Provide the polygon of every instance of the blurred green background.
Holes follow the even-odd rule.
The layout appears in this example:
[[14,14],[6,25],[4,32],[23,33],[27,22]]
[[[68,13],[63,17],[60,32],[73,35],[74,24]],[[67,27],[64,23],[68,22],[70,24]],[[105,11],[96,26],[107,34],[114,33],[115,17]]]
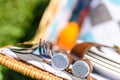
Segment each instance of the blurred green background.
[[[49,2],[49,0],[0,0],[0,47],[5,46],[11,44],[15,44],[26,41],[30,40],[35,34],[37,28],[39,24],[39,23],[44,11],[46,8]],[[35,80],[28,77],[24,76],[21,74],[13,71],[1,65],[0,66],[0,80]]]

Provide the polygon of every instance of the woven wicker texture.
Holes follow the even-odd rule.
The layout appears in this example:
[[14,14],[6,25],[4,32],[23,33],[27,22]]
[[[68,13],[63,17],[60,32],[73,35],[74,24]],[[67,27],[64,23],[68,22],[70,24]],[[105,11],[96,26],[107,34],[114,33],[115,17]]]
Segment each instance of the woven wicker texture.
[[43,71],[34,67],[30,65],[28,65],[19,61],[15,60],[1,54],[0,55],[0,64],[7,67],[8,68],[23,74],[23,75],[28,76],[35,79],[40,80],[63,80],[63,79],[56,76],[52,74],[51,74],[48,72]]

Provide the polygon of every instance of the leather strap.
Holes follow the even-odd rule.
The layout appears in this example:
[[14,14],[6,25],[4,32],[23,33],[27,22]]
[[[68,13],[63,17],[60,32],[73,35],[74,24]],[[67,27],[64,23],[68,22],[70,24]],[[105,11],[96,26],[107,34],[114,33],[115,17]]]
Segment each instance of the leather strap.
[[[84,59],[84,56],[87,51],[92,47],[95,46],[99,46],[100,44],[89,42],[83,42],[79,44],[76,44],[72,49],[70,53],[71,53],[72,57],[75,61],[78,60],[82,59],[83,60],[87,62],[89,64],[90,68],[90,73],[92,72],[93,71],[93,67],[91,63],[88,59]],[[88,79],[86,80],[96,80],[96,79],[90,76],[90,74],[89,74],[86,78]]]
[[82,59],[87,51],[93,46],[96,46],[100,44],[89,42],[83,42],[81,43],[76,45],[72,48],[71,52],[72,56],[75,56],[79,58],[80,59]]

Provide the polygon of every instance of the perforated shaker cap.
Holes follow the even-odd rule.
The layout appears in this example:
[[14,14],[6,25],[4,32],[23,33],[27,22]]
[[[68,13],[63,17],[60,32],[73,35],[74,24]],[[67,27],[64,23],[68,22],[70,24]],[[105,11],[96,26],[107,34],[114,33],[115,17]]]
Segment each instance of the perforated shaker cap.
[[54,68],[58,70],[63,70],[67,68],[70,62],[70,61],[66,54],[60,53],[57,54],[52,57],[51,63]]
[[72,74],[77,77],[82,78],[84,78],[88,76],[90,72],[90,68],[89,64],[85,61],[83,60],[79,60],[81,61],[77,61],[73,64],[72,69]]

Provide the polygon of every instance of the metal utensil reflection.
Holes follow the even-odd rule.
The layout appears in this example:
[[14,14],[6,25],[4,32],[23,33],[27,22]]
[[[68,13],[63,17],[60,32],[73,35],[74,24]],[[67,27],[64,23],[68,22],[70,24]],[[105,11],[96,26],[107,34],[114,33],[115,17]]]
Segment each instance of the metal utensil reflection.
[[39,45],[38,49],[39,47],[39,52],[40,56],[46,57],[51,59],[51,57],[52,57],[54,53],[52,47],[53,46],[51,42],[43,40],[40,39]]
[[[24,53],[29,54],[30,53],[38,55],[38,56],[46,58],[51,59],[51,57],[52,57],[54,52],[53,51],[52,47],[52,43],[48,41],[42,40],[40,39],[39,45],[29,44],[19,44],[15,46],[10,48],[10,50],[16,53]],[[36,54],[36,50],[38,50],[37,52]]]
[[23,61],[29,64],[31,64],[39,68],[52,73],[60,77],[64,78],[68,80],[72,80],[72,79],[68,74],[70,73],[66,73],[62,71],[59,71],[55,69],[50,65],[48,65],[50,64],[46,62],[50,62],[49,61],[43,58],[42,58],[39,56],[32,53],[27,53],[29,54],[19,52],[15,52],[7,48],[2,48],[1,50],[0,48],[0,53],[4,54],[5,55],[13,58],[19,60]]

